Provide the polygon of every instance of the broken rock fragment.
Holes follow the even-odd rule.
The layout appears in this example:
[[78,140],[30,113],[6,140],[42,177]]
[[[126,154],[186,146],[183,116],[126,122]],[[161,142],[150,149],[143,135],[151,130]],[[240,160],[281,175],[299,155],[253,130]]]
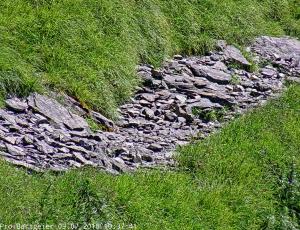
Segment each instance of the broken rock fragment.
[[190,66],[190,67],[195,76],[200,77],[204,77],[208,79],[210,81],[220,84],[229,84],[231,78],[230,74],[226,73],[223,71],[206,66],[202,65],[196,65],[194,64]]
[[224,49],[224,51],[225,59],[230,62],[237,63],[247,68],[251,66],[250,62],[244,57],[240,50],[233,46],[229,45]]
[[46,96],[35,93],[32,93],[28,98],[28,103],[31,108],[36,111],[43,115],[54,122],[58,124],[63,124],[68,128],[72,130],[83,130],[88,128],[88,125],[86,121],[81,117],[71,112],[64,107],[55,100]]
[[28,108],[28,104],[27,103],[23,101],[18,98],[10,98],[12,99],[7,99],[5,102],[7,107],[8,107],[13,110],[17,112],[23,112]]

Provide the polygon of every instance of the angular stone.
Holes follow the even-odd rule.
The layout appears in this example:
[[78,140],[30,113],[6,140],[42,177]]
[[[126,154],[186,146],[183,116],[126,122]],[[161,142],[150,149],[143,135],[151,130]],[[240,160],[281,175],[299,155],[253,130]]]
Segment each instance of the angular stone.
[[127,167],[125,163],[121,158],[117,157],[116,159],[115,157],[111,163],[112,165],[112,169],[117,171],[118,172],[125,172],[129,170],[128,165]]
[[141,65],[137,66],[137,72],[142,72],[140,71],[147,72],[152,72],[150,71],[154,68],[152,67],[151,67],[144,65]]
[[16,124],[16,116],[14,116],[3,110],[0,110],[0,118],[10,123],[11,124]]
[[179,89],[190,89],[194,87],[193,83],[189,80],[181,76],[175,75],[165,75],[163,78],[164,82],[166,82],[166,83],[169,87],[173,87]]
[[127,152],[124,152],[120,154],[121,159],[126,162],[133,162],[137,163],[141,161],[140,160],[132,154]]
[[172,57],[176,60],[182,60],[183,58],[183,56],[181,55],[177,55],[179,54],[173,56],[175,57]]
[[69,111],[55,100],[46,96],[41,95],[36,93],[33,94],[31,94],[28,98],[28,103],[31,108],[40,113],[54,122],[58,124],[63,124],[68,128],[72,130],[83,130],[89,127],[87,123],[84,119],[77,115]]
[[8,153],[12,154],[10,155],[19,156],[24,156],[26,155],[25,151],[21,148],[20,147],[9,144],[6,144],[6,146]]
[[153,77],[159,79],[161,79],[163,76],[163,72],[159,70],[155,69],[152,69],[151,72]]
[[175,122],[177,120],[177,116],[176,113],[172,112],[168,113],[165,114],[165,119],[171,122]]
[[130,115],[132,117],[136,117],[140,115],[140,111],[139,111],[135,109],[129,109],[127,110],[124,111],[125,115],[126,113]]
[[276,77],[277,75],[277,71],[273,69],[269,68],[264,68],[261,70],[261,74],[266,77]]
[[238,92],[242,92],[245,91],[244,87],[241,85],[235,85],[234,87],[234,91]]
[[37,118],[36,122],[36,126],[37,124],[38,126],[42,124],[48,124],[49,123],[47,118],[39,114],[35,114],[36,119]]
[[180,94],[176,94],[175,97],[180,103],[185,103],[187,99],[188,98],[184,95]]
[[207,90],[211,91],[222,92],[226,92],[226,86],[227,86],[229,85],[223,86],[225,85],[220,85],[216,83],[209,83],[211,84],[207,84],[205,87],[204,91],[208,91]]
[[158,91],[156,94],[158,95],[158,99],[161,100],[168,100],[170,98],[171,94],[169,90],[160,90],[162,91]]
[[69,153],[59,152],[54,154],[53,153],[52,158],[57,159],[71,159],[73,155]]
[[117,127],[115,125],[113,121],[107,118],[101,114],[94,111],[91,111],[90,114],[93,120],[107,128],[109,131],[113,131],[116,130]]
[[227,67],[223,62],[219,61],[217,62],[213,65],[214,70],[215,69],[217,69],[222,71],[226,71],[228,68]]
[[50,92],[50,97],[51,97],[58,100],[65,108],[80,116],[86,116],[87,114],[87,109],[83,108],[80,102],[72,97],[67,95],[64,93],[58,93]]
[[151,72],[140,71],[139,73],[138,71],[138,76],[143,80],[144,84],[149,86],[152,85],[153,85],[153,80]]
[[76,137],[87,138],[90,136],[90,132],[89,132],[85,130],[83,131],[70,131],[69,133],[72,137]]
[[16,142],[18,138],[13,136],[8,136],[7,134],[0,130],[0,140],[2,140],[8,143],[13,145],[17,143]]
[[152,104],[148,101],[143,99],[139,101],[139,104],[143,106],[149,106]]
[[73,160],[69,160],[68,162],[71,167],[74,167],[79,168],[83,165],[82,164],[78,162]]
[[82,155],[80,152],[75,152],[71,153],[73,154],[75,158],[85,165],[90,165],[95,167],[98,165],[93,162],[88,160],[84,157]]
[[208,79],[210,81],[215,82],[219,84],[229,84],[231,77],[230,75],[220,70],[209,67],[202,65],[194,65],[196,64],[190,66],[190,67],[194,75],[198,77],[204,77]]
[[248,61],[243,55],[240,50],[233,46],[229,45],[228,46],[227,45],[223,51],[225,56],[225,58],[229,61],[234,62],[242,65],[246,67],[252,66],[251,65]]
[[149,149],[155,152],[158,152],[163,150],[163,147],[159,144],[152,144],[148,146],[148,150]]
[[142,154],[141,157],[142,160],[148,162],[153,162],[154,161],[153,157],[149,156],[151,155],[146,154]]
[[217,62],[221,60],[221,56],[216,54],[212,54],[210,57],[210,58],[212,61],[216,61]]
[[68,170],[69,169],[64,166],[55,164],[56,165],[52,165],[49,167],[49,171],[50,170],[54,172],[64,172]]
[[202,109],[218,108],[222,108],[222,106],[220,104],[211,102],[208,98],[201,98],[201,100],[200,101],[189,104],[188,103],[187,109],[189,113],[192,113],[193,108]]
[[27,110],[28,106],[29,105],[25,102],[20,100],[21,99],[15,98],[10,98],[12,99],[7,99],[5,102],[7,107],[12,110],[18,112],[23,112]]
[[15,122],[20,126],[26,128],[28,128],[30,126],[28,122],[24,120],[17,118],[15,118]]
[[182,117],[186,119],[186,121],[190,123],[193,122],[194,119],[192,115],[186,111],[186,106],[182,106],[176,105],[174,106],[174,110],[173,110],[175,114],[179,117]]
[[142,112],[142,115],[143,113],[146,117],[146,118],[150,119],[154,117],[155,116],[154,111],[148,108],[144,108]]
[[24,143],[30,145],[34,143],[34,137],[32,135],[28,134],[26,134],[25,136],[24,134],[23,141]]
[[28,163],[21,160],[17,160],[12,158],[6,158],[4,159],[14,165],[20,166],[28,169],[31,170],[38,172],[42,172],[43,170],[40,168],[34,165]]
[[155,100],[155,95],[150,93],[144,93],[142,94],[141,94],[136,97],[137,99],[141,99],[145,100],[149,102],[154,102]]
[[34,144],[36,145],[38,150],[44,154],[49,154],[54,153],[54,148],[46,143],[43,139],[42,141],[38,141]]
[[199,92],[199,93],[202,97],[207,98],[211,101],[217,103],[221,104],[222,105],[229,105],[231,106],[236,104],[236,101],[232,98],[226,94],[223,94],[219,92],[210,92],[202,91],[204,92]]
[[226,47],[227,46],[227,42],[224,40],[219,40],[216,42],[216,46],[218,49],[219,50],[223,51]]
[[178,117],[178,122],[182,123],[186,123],[186,119],[183,117]]
[[113,153],[114,157],[117,157],[121,155],[121,154],[125,155],[129,154],[129,150],[127,148],[123,147],[119,147],[115,149],[114,148]]

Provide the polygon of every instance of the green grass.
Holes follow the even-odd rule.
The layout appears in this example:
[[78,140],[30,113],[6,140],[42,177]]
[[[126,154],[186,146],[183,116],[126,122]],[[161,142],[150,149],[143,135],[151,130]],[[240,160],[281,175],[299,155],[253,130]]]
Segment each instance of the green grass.
[[166,57],[176,53],[189,54],[201,54],[212,47],[214,39],[225,39],[232,43],[239,44],[246,43],[255,36],[264,34],[277,35],[289,34],[299,37],[300,33],[300,4],[298,0],[176,0],[169,1],[155,0],[1,0],[0,5],[0,93],[3,97],[12,94],[24,96],[33,91],[43,92],[52,89],[64,91],[80,100],[83,105],[98,110],[111,117],[115,117],[117,106],[128,98],[139,83],[138,79],[135,74],[135,66],[140,62],[145,62],[157,65]]
[[0,223],[4,224],[15,223],[22,223],[57,224],[67,222],[73,222],[83,226],[84,222],[93,223],[98,223],[101,227],[110,222],[114,227],[123,226],[125,230],[132,226],[141,229],[265,229],[299,229],[300,225],[300,93],[300,85],[292,85],[282,98],[273,101],[264,107],[239,118],[228,125],[218,133],[203,141],[197,142],[178,151],[179,168],[174,171],[140,171],[134,174],[125,174],[118,176],[109,175],[90,168],[70,171],[62,175],[44,174],[37,174],[29,175],[23,170],[17,169],[3,162],[0,166]]

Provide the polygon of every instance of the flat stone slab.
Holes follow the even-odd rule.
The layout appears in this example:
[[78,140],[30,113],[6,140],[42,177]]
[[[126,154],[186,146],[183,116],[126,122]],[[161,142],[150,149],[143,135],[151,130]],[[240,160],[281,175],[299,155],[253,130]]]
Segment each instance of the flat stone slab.
[[67,127],[72,130],[84,130],[88,128],[89,127],[86,121],[81,117],[73,113],[68,110],[55,100],[46,96],[35,93],[28,97],[28,104],[31,108],[58,124],[63,124]]
[[296,39],[288,37],[279,38],[273,37],[263,36],[256,39],[254,45],[252,46],[252,50],[259,54],[260,56],[274,60],[279,59],[290,59],[294,58],[298,60],[300,59],[300,41]]
[[208,79],[210,81],[221,84],[229,84],[231,78],[230,74],[224,72],[220,70],[210,67],[202,65],[198,65],[194,64],[190,66],[190,67],[195,76],[199,77],[203,77]]
[[241,66],[249,67],[251,66],[250,62],[244,57],[240,50],[239,51],[236,47],[229,45],[223,50],[224,52],[224,53],[226,60],[237,63],[243,65]]
[[18,98],[10,98],[12,99],[7,99],[5,102],[7,107],[8,107],[13,110],[17,112],[23,112],[27,110],[28,106],[28,104],[27,103],[23,101]]

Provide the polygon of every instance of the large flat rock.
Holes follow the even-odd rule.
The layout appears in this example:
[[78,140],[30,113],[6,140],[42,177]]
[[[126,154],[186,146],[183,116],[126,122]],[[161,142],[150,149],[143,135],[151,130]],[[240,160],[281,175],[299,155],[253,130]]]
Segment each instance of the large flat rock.
[[231,78],[230,74],[226,73],[225,72],[218,69],[215,69],[209,66],[206,66],[198,64],[194,64],[190,66],[190,67],[194,75],[198,77],[203,77],[209,80],[210,81],[220,84],[229,84]]
[[285,69],[291,74],[300,77],[300,42],[299,40],[287,37],[280,38],[263,36],[256,39],[255,42],[251,49],[261,57],[270,61],[275,65]]
[[81,117],[71,112],[55,100],[46,96],[35,93],[31,94],[28,98],[28,105],[33,109],[46,117],[56,123],[65,125],[68,128],[72,130],[80,130],[80,131],[88,128],[89,127],[86,121]]
[[252,48],[254,51],[264,57],[272,59],[289,59],[293,58],[300,59],[300,41],[296,39],[287,37],[279,38],[273,37],[264,36],[257,38]]

